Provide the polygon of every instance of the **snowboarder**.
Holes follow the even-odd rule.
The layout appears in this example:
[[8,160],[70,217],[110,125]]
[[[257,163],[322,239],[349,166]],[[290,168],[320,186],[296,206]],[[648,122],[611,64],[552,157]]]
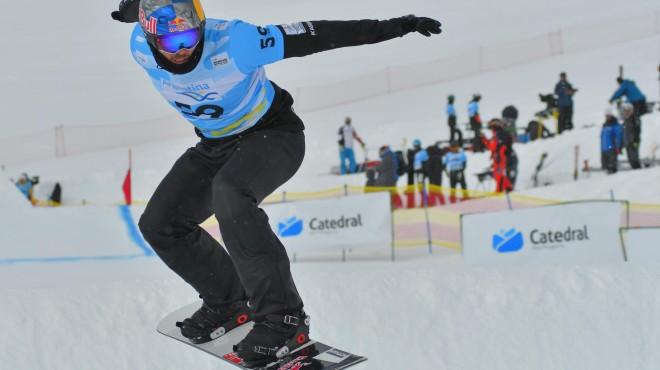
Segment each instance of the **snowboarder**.
[[[283,245],[271,229],[266,214],[258,207],[263,199],[294,175],[303,160],[305,146],[302,121],[291,108],[293,101],[291,95],[266,77],[264,66],[285,59],[304,56],[337,48],[381,42],[415,32],[428,36],[441,33],[440,23],[435,20],[411,15],[388,20],[316,21],[259,27],[238,20],[230,21],[206,18],[199,0],[122,0],[112,19],[129,23],[140,22],[134,28],[131,41],[132,56],[146,71],[154,86],[174,109],[178,110],[194,127],[201,141],[181,156],[157,188],[140,219],[139,226],[144,236],[164,262],[181,277],[198,291],[204,303],[200,309],[180,324],[182,334],[197,343],[213,340],[212,335],[219,327],[240,325],[248,314],[255,324],[249,334],[235,347],[236,355],[252,366],[269,362],[285,347],[293,350],[308,341],[309,321],[290,272],[289,260]],[[227,251],[198,225],[214,213],[218,220]]]
[[560,80],[555,87],[555,94],[557,98],[557,105],[559,110],[558,125],[557,133],[560,134],[564,131],[573,129],[573,124],[572,120],[573,116],[573,95],[577,92],[567,79],[567,74],[564,72],[560,72]]
[[[352,121],[351,117],[346,117],[344,125],[338,130],[339,139],[338,143],[340,152],[340,170],[342,175],[349,173],[355,173],[357,169],[357,166],[355,158],[354,145],[354,140],[360,144],[363,150],[365,150],[366,145],[362,139],[358,135],[352,125]],[[348,169],[346,164],[348,160]]]
[[613,113],[609,107],[605,112],[606,120],[601,129],[601,159],[602,169],[609,174],[615,174],[618,170],[618,156],[621,152],[623,141],[623,130]]

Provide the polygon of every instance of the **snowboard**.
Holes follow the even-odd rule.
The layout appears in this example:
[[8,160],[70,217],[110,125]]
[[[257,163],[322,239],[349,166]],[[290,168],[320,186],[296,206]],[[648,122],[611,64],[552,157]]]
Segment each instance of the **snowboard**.
[[245,338],[253,326],[252,322],[240,326],[213,341],[201,344],[194,344],[180,334],[180,330],[176,325],[176,321],[182,321],[201,307],[201,301],[181,308],[163,318],[157,326],[157,331],[164,335],[194,347],[218,358],[238,368],[245,370],[337,370],[346,369],[368,359],[311,339],[308,343],[278,360],[261,367],[244,367],[241,360],[233,351],[233,346]]

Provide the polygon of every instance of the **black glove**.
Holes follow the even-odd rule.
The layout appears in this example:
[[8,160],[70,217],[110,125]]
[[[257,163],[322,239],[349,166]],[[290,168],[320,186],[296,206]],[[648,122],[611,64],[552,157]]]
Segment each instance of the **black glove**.
[[112,19],[122,22],[129,23],[134,23],[138,21],[139,6],[140,0],[122,0],[119,5],[119,11],[113,11],[111,14]]
[[430,18],[422,17],[417,17],[414,15],[410,15],[403,17],[404,23],[404,30],[407,32],[418,32],[427,37],[429,37],[433,34],[439,34],[442,32],[441,27],[441,23],[438,21]]

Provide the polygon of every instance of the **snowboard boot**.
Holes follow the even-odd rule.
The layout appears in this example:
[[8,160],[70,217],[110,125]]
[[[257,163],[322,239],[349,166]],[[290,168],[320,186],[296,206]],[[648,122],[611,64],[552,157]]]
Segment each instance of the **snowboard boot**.
[[264,366],[285,356],[309,342],[310,318],[302,311],[287,315],[267,315],[264,321],[256,322],[253,328],[244,340],[234,346],[234,350],[237,357],[241,358],[245,367],[257,367]]
[[230,305],[219,307],[212,307],[205,303],[190,317],[175,325],[181,329],[181,334],[195,344],[205,343],[216,339],[227,333],[237,327],[251,321],[251,311],[245,301],[239,301]]

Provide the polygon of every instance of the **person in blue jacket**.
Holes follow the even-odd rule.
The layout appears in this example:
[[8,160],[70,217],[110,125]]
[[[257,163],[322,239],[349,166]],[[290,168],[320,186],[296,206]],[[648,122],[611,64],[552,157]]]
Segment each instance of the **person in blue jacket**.
[[480,152],[484,150],[484,147],[482,143],[481,138],[482,122],[479,109],[479,103],[482,97],[479,93],[474,93],[472,99],[468,105],[468,113],[470,129],[473,131],[474,137],[472,141],[472,148],[474,152]]
[[621,152],[623,147],[623,129],[610,109],[606,109],[606,120],[601,129],[601,159],[602,169],[609,174],[617,173],[618,169],[618,156]]
[[460,185],[462,190],[462,199],[467,201],[468,197],[467,184],[466,185],[465,171],[467,164],[467,156],[461,148],[458,142],[450,142],[450,151],[446,153],[443,159],[443,163],[444,163],[448,172],[450,180],[450,202],[455,203],[457,199],[456,194],[457,186]]
[[450,94],[447,98],[446,115],[447,113],[447,122],[450,129],[450,141],[459,140],[457,141],[462,142],[462,134],[461,130],[457,128],[457,115],[455,107],[455,96]]
[[616,79],[619,87],[609,100],[610,104],[624,96],[628,102],[632,104],[634,108],[635,116],[638,118],[647,113],[647,106],[646,97],[636,85],[634,81],[620,77]]
[[560,134],[564,131],[573,129],[573,124],[572,120],[573,116],[573,95],[577,92],[567,79],[567,74],[564,72],[560,72],[560,80],[555,87],[555,94],[557,97],[557,106],[559,110],[558,125],[558,133]]
[[[265,198],[293,176],[301,165],[305,153],[304,124],[292,109],[293,97],[268,78],[264,66],[286,59],[304,56],[337,48],[377,43],[415,33],[429,36],[441,33],[441,25],[437,20],[411,15],[388,20],[312,21],[260,26],[237,20],[206,19],[200,0],[123,0],[111,15],[114,20],[136,24],[131,35],[131,53],[162,97],[191,124],[200,140],[198,144],[184,152],[156,189],[139,221],[140,230],[162,260],[199,293],[203,301],[199,310],[179,324],[182,335],[197,343],[207,342],[252,319],[255,323],[245,338],[235,346],[236,355],[249,367],[260,366],[308,342],[309,321],[290,271],[289,259],[282,243],[271,228],[266,213],[258,207]],[[213,215],[217,218],[226,250],[198,225]]]

